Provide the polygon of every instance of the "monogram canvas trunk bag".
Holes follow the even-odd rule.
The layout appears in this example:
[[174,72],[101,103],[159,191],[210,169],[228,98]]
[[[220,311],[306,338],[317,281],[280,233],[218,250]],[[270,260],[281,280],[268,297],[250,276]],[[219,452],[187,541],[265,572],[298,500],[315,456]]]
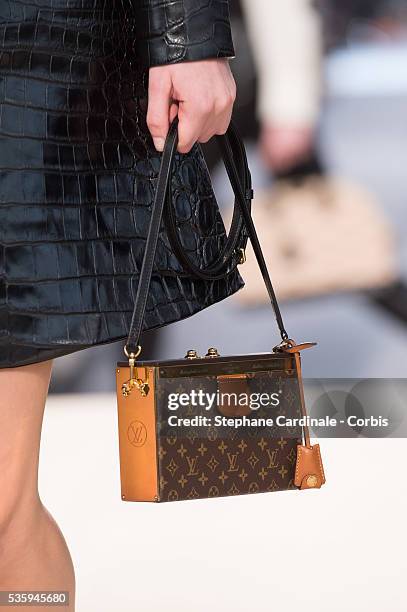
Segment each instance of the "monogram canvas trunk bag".
[[[206,270],[198,269],[193,261],[193,253],[188,251],[182,241],[168,187],[178,140],[176,119],[170,128],[163,154],[130,331],[125,350],[127,361],[118,363],[116,368],[121,487],[122,499],[126,501],[173,501],[295,489],[319,488],[326,482],[318,443],[311,446],[301,374],[301,352],[316,343],[296,344],[287,334],[251,216],[251,180],[243,144],[232,124],[225,136],[217,137],[227,172],[235,194],[235,208],[230,231],[220,257]],[[244,248],[249,237],[267,290],[281,336],[281,342],[268,353],[231,356],[223,356],[212,346],[203,357],[190,348],[184,358],[164,361],[142,361],[139,342],[152,274],[156,245],[162,221],[166,227],[173,251],[187,272],[208,280],[228,277],[244,259]]]

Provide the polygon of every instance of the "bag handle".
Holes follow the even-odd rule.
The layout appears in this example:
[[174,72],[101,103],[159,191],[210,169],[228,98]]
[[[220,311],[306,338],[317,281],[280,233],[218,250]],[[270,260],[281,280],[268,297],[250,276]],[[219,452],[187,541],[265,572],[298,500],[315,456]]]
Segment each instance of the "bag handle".
[[[248,237],[243,221],[241,210],[236,197],[235,198],[233,215],[229,234],[222,249],[216,260],[203,270],[196,266],[190,259],[181,242],[176,223],[176,215],[171,190],[167,189],[167,200],[163,214],[168,236],[175,255],[186,271],[190,272],[192,276],[205,280],[216,280],[224,278],[232,272],[242,260]],[[232,122],[228,131],[229,139],[233,138],[232,155],[236,165],[247,207],[250,212],[253,193],[251,186],[251,178],[244,146]],[[223,154],[225,166],[229,163],[228,157]]]
[[[154,261],[164,207],[168,201],[167,197],[174,158],[178,142],[178,118],[175,118],[170,127],[163,150],[150,223],[131,322],[128,338],[124,350],[127,357],[137,358],[141,351],[139,342],[144,320],[144,316],[153,269]],[[259,267],[262,274],[283,342],[288,341],[288,335],[285,329],[281,313],[251,215],[247,200],[251,200],[252,193],[245,193],[235,162],[235,155],[240,153],[240,160],[243,164],[244,170],[243,176],[250,177],[245,154],[241,156],[244,149],[243,143],[233,127],[229,127],[225,135],[216,137],[235,196],[235,203],[239,208],[239,214],[236,207],[234,215],[235,224],[231,233],[233,238],[226,241],[229,250],[233,241],[238,239],[241,234],[241,222],[244,227],[252,244]],[[216,267],[217,263],[211,266],[210,272]]]

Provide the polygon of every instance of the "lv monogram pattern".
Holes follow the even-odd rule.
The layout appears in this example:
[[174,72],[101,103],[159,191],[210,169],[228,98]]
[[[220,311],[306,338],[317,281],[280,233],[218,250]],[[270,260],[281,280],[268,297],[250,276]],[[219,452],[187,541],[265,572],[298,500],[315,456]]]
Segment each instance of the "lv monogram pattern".
[[[158,456],[160,501],[171,501],[286,490],[296,488],[293,482],[297,452],[297,445],[300,441],[301,429],[283,430],[283,435],[278,436],[277,429],[270,427],[219,427],[212,425],[208,427],[167,427],[168,414],[167,403],[169,393],[184,393],[193,388],[213,392],[217,385],[216,377],[160,380],[156,390],[158,411],[160,416],[158,435]],[[294,417],[299,417],[298,385],[294,375],[286,376],[278,372],[260,372],[248,378],[250,393],[260,389],[271,392],[276,389],[282,391],[279,407],[254,410],[249,417],[265,418],[279,414]],[[192,417],[204,414],[202,408],[189,405],[176,410],[177,417]]]
[[258,436],[249,439],[239,436],[234,440],[225,440],[221,438],[209,439],[212,433],[208,432],[208,438],[179,439],[175,436],[162,439],[159,446],[160,487],[161,499],[170,501],[276,491],[296,488],[293,483],[296,457],[297,440],[281,438],[277,441]]

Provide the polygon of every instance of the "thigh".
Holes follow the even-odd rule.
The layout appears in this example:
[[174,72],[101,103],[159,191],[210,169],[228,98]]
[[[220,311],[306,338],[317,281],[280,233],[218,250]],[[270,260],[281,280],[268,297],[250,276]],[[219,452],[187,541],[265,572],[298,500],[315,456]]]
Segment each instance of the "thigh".
[[52,360],[32,365],[7,369],[0,369],[0,486],[1,490],[0,513],[0,518],[4,520],[6,515],[14,512],[17,506],[25,503],[30,503],[38,499],[38,465],[40,441],[44,407],[49,385],[52,366]]

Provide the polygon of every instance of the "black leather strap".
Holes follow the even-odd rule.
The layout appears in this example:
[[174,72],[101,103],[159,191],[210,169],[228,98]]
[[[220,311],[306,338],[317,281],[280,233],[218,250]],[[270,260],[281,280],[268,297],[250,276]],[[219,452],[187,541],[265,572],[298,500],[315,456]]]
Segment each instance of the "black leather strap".
[[[262,274],[275,315],[282,339],[287,341],[288,335],[285,329],[282,317],[250,212],[251,189],[250,176],[243,144],[236,130],[231,126],[225,135],[216,137],[220,148],[227,172],[235,194],[235,210],[230,234],[227,243],[229,250],[233,242],[246,241],[246,232],[252,244],[259,267]],[[127,343],[125,348],[128,354],[139,352],[139,341],[143,325],[145,311],[152,274],[155,255],[164,207],[168,200],[167,196],[174,157],[178,142],[178,121],[176,118],[170,127],[162,156],[161,163],[150,223],[130,328]],[[224,270],[213,275],[217,265],[221,269],[231,265],[231,259],[223,248],[222,253],[223,262],[219,260],[206,271],[198,270],[198,275],[207,273],[212,280],[219,273],[221,278],[226,274]],[[236,159],[240,160],[239,171],[236,166]],[[208,280],[208,275],[203,277]],[[190,263],[188,259],[188,269]]]
[[[182,245],[176,223],[176,213],[170,189],[167,189],[167,202],[164,208],[164,219],[168,236],[175,255],[186,270],[196,277],[205,280],[219,280],[231,273],[238,266],[240,255],[240,249],[245,249],[248,236],[246,232],[240,207],[238,201],[238,196],[235,192],[235,203],[231,226],[227,239],[217,259],[205,270],[198,268],[190,259]],[[251,210],[252,191],[250,170],[249,171],[245,149],[236,129],[231,122],[228,132],[229,137],[234,139],[234,146],[231,147],[234,161],[241,179],[242,187],[248,209]],[[229,163],[225,159],[225,164]]]

